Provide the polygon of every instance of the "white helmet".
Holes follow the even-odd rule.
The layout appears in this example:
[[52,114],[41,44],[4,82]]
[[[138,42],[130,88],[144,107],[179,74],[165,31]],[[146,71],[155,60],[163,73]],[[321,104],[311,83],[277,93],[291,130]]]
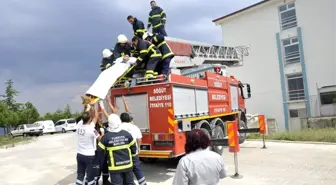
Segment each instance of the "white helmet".
[[110,128],[112,130],[116,130],[120,127],[121,123],[121,121],[120,117],[116,114],[111,114],[110,116],[109,114],[108,121],[108,128]]
[[142,37],[143,40],[145,40],[149,37],[152,37],[154,35],[152,33],[146,32],[145,32]]
[[128,40],[126,36],[122,34],[121,34],[117,37],[118,43],[127,43]]
[[102,53],[103,57],[103,58],[107,58],[113,55],[112,51],[109,49],[104,49]]

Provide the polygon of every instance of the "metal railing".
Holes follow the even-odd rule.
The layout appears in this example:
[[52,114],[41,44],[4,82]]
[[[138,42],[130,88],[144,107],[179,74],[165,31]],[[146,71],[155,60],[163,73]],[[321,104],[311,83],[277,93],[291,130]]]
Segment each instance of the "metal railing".
[[290,101],[300,100],[304,100],[305,98],[305,96],[304,89],[300,89],[296,90],[292,90],[288,91],[288,96]]

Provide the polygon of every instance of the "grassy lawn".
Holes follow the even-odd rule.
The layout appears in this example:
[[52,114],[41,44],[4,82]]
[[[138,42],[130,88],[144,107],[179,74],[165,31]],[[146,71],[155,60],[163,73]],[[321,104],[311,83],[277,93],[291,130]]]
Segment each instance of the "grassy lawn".
[[[274,135],[270,136],[266,136],[266,139],[274,140],[278,140],[297,141],[304,141],[323,142],[329,142],[336,143],[336,128],[327,128],[323,129],[308,129],[300,131],[294,132],[289,132],[275,133]],[[248,136],[248,139],[259,139],[262,137],[258,134],[252,134]]]
[[17,143],[19,142],[26,141],[32,139],[29,137],[17,137],[13,138],[8,136],[0,136],[0,146],[11,144]]

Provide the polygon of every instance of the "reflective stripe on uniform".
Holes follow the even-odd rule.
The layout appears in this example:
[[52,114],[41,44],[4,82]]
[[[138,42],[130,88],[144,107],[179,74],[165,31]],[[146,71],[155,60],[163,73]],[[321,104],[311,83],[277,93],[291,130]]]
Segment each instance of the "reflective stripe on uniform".
[[[109,163],[112,165],[107,168],[112,171],[119,170],[127,169],[132,167],[133,165],[132,154],[130,149],[131,148],[129,147],[136,143],[135,142],[134,139],[132,142],[126,145],[111,147],[106,147],[106,148],[109,153],[110,158],[111,162]],[[114,161],[113,155],[113,151],[121,150],[123,149],[127,149],[129,156],[129,164],[119,166],[115,166]]]
[[98,142],[98,146],[102,149],[105,150],[105,148],[104,144],[103,144],[100,142]]
[[168,53],[162,56],[162,59],[164,59],[168,57],[168,56],[175,55],[171,52],[169,53]]
[[146,31],[146,29],[138,29],[137,28],[136,33],[145,33]]
[[107,68],[111,66],[111,64],[109,63],[107,64],[106,64],[105,68]]
[[155,28],[162,26],[164,25],[161,23],[158,24],[154,26],[152,27]]
[[144,60],[140,57],[138,57],[137,60],[141,61]]

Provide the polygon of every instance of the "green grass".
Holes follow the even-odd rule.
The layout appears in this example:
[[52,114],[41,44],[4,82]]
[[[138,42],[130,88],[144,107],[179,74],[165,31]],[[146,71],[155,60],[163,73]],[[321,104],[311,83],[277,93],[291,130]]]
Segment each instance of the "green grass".
[[[334,128],[327,128],[323,129],[308,129],[300,131],[294,132],[288,132],[276,133],[270,136],[266,136],[266,139],[273,140],[277,140],[296,141],[304,141],[323,142],[329,142],[336,143],[336,129]],[[248,139],[258,139],[263,138],[258,134],[250,134],[252,135],[248,135]]]
[[0,146],[4,146],[5,145],[18,143],[24,141],[30,140],[32,138],[28,137],[15,137],[13,138],[9,136],[0,136]]

